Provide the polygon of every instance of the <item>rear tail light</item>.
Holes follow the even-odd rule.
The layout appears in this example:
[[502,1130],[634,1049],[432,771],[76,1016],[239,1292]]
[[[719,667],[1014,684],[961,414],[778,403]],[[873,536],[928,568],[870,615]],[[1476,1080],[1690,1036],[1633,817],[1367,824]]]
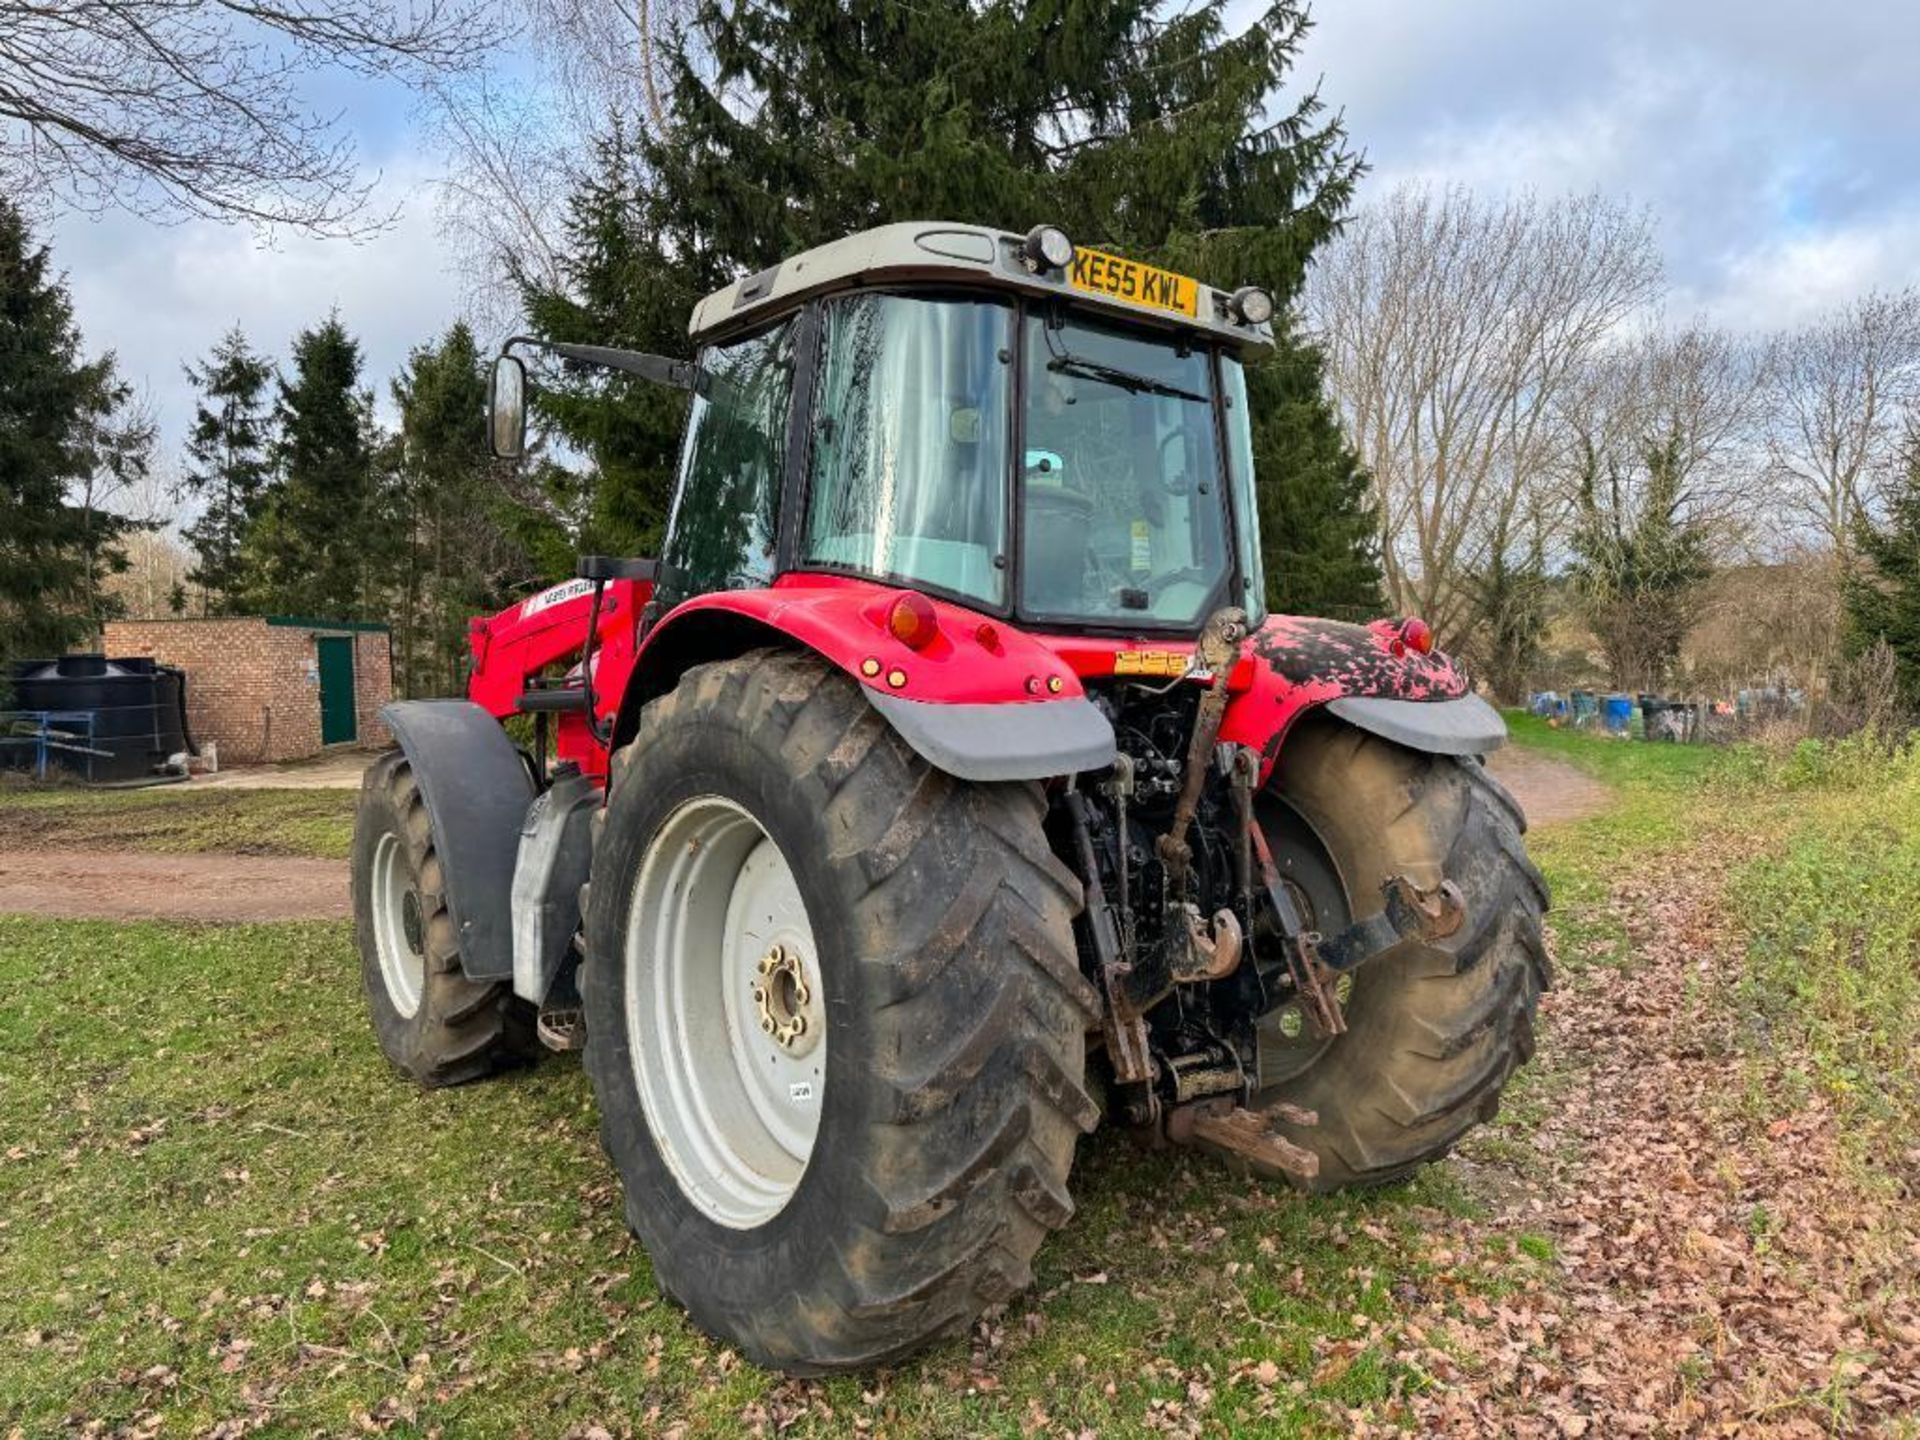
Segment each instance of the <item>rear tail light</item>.
[[887,613],[887,628],[895,639],[915,650],[923,649],[933,641],[939,633],[936,613],[930,601],[918,593],[909,591],[901,594],[894,600]]

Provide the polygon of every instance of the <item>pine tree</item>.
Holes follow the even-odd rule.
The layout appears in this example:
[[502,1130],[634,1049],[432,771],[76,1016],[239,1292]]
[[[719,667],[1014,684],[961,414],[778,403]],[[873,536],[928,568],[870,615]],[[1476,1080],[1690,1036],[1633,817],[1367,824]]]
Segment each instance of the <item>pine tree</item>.
[[[1022,231],[1041,219],[1062,225],[1077,241],[1200,275],[1219,286],[1261,282],[1284,304],[1298,292],[1310,255],[1335,229],[1359,169],[1337,120],[1325,118],[1317,95],[1275,104],[1307,23],[1298,0],[1271,4],[1237,35],[1226,31],[1226,0],[1212,0],[1170,16],[1151,0],[1066,6],[1038,0],[851,0],[795,0],[747,7],[703,0],[665,57],[672,131],[633,138],[616,125],[572,204],[573,261],[563,291],[529,283],[524,297],[539,334],[558,339],[599,339],[680,354],[691,303],[731,278],[858,229],[899,219],[956,218]],[[1278,355],[1251,375],[1258,464],[1277,532],[1268,546],[1269,586],[1290,605],[1370,607],[1378,600],[1365,488],[1319,391],[1319,356],[1283,326]],[[616,382],[564,385],[541,402],[558,431],[602,464],[601,523],[626,536],[652,534],[664,512],[680,408]]]
[[266,392],[274,373],[271,362],[254,352],[237,324],[218,342],[204,363],[184,367],[187,378],[201,393],[188,439],[183,489],[203,502],[202,513],[183,533],[197,560],[188,578],[202,589],[208,610],[214,613],[233,613],[246,587],[245,542],[271,475],[271,431]]
[[1378,615],[1382,608],[1378,554],[1379,523],[1370,479],[1349,447],[1325,398],[1320,352],[1290,335],[1283,337],[1277,357],[1249,371],[1249,392],[1255,412],[1256,498],[1259,510],[1268,607],[1272,613],[1310,614],[1359,621]]
[[359,387],[362,364],[360,348],[336,315],[297,336],[292,347],[293,377],[280,379],[276,409],[278,477],[265,493],[266,505],[251,529],[243,561],[258,577],[248,599],[252,608],[330,619],[374,618],[379,612],[379,586],[392,558],[385,467],[376,466],[371,396]]
[[1888,500],[1886,517],[1880,524],[1863,517],[1855,525],[1856,557],[1861,564],[1844,584],[1850,649],[1857,655],[1883,643],[1892,653],[1899,700],[1909,714],[1920,714],[1920,426],[1909,432],[1904,469]]
[[[551,340],[617,345],[666,354],[685,353],[687,316],[699,298],[725,281],[725,270],[688,252],[671,259],[653,219],[663,202],[643,184],[643,161],[624,122],[617,115],[595,149],[594,164],[570,198],[565,229],[570,244],[563,289],[553,289],[523,277],[519,288],[533,332]],[[535,392],[538,409],[558,436],[593,459],[597,476],[580,540],[582,549],[656,556],[661,543],[685,406],[683,397],[630,377],[593,372],[555,375]]]
[[101,496],[144,473],[151,428],[128,413],[132,389],[120,379],[111,353],[86,361],[64,281],[50,273],[49,251],[35,243],[17,206],[0,196],[0,659],[56,653],[94,634],[113,609],[100,584],[105,574],[127,564],[119,543],[130,523],[102,507]]
[[459,321],[437,342],[415,348],[391,390],[401,417],[397,502],[403,543],[395,606],[401,682],[407,694],[458,694],[468,615],[499,610],[518,589],[543,577],[542,562],[562,554],[564,538],[552,521],[513,503],[493,481],[496,468],[486,440],[487,380],[473,332]]

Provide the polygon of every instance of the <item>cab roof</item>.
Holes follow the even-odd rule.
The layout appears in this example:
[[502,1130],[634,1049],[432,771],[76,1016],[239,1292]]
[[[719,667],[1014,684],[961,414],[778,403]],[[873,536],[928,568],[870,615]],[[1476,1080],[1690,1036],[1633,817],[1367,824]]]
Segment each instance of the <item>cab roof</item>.
[[892,223],[830,242],[740,279],[704,298],[694,309],[688,332],[697,346],[723,339],[821,293],[899,283],[945,283],[1066,299],[1129,322],[1207,336],[1249,353],[1272,348],[1271,326],[1241,323],[1229,312],[1228,293],[1194,281],[1194,315],[1084,289],[1074,284],[1073,271],[1081,262],[1110,263],[1100,252],[1080,250],[1070,270],[1034,271],[1024,259],[1024,236],[985,227],[939,221]]

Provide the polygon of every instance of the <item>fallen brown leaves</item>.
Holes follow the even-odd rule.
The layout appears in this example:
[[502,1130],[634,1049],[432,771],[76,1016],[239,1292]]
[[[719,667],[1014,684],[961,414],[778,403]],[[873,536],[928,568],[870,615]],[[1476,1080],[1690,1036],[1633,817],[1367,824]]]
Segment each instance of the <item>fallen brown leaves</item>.
[[1892,1429],[1920,1411],[1920,1214],[1862,1192],[1846,1175],[1833,1114],[1816,1100],[1747,1102],[1724,987],[1732,983],[1738,941],[1729,923],[1725,885],[1741,847],[1723,841],[1616,886],[1611,903],[1633,946],[1627,968],[1573,971],[1543,1008],[1545,1048],[1575,1075],[1537,1135],[1545,1172],[1483,1221],[1450,1222],[1432,1257],[1444,1263],[1499,1249],[1500,1237],[1523,1232],[1551,1239],[1551,1262],[1498,1299],[1434,1284],[1399,1324],[1399,1354],[1434,1380],[1391,1420],[1426,1433],[1494,1435],[1820,1435]]

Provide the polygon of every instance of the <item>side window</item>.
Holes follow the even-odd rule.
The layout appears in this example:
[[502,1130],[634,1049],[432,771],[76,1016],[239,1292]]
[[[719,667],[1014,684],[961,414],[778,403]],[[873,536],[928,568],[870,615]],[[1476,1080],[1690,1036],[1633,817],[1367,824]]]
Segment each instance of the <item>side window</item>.
[[777,519],[793,378],[794,319],[772,330],[725,346],[711,347],[701,355],[699,380],[690,408],[669,532],[662,558],[667,570],[661,597],[668,602],[715,590],[748,588],[769,583],[774,572]]
[[1263,563],[1259,538],[1258,494],[1255,483],[1251,411],[1243,365],[1237,358],[1223,357],[1221,361],[1229,450],[1229,464],[1239,566],[1245,593],[1241,602],[1252,624],[1258,625],[1265,618],[1266,605]]

